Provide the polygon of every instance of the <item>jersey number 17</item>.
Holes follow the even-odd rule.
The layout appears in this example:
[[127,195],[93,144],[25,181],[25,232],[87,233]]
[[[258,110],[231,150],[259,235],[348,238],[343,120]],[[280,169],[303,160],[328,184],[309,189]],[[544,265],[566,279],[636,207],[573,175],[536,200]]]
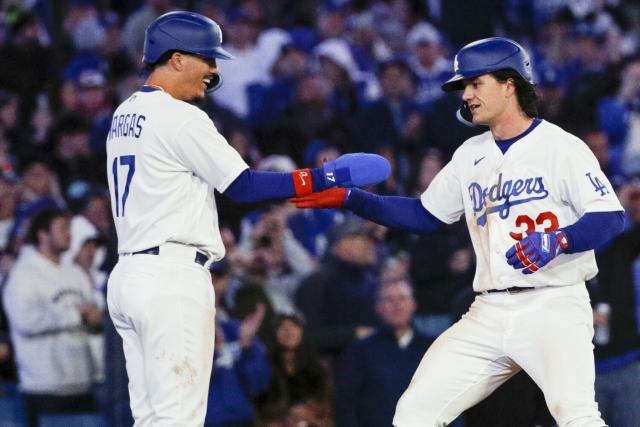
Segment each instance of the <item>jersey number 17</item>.
[[[125,206],[128,198],[130,186],[135,170],[135,155],[124,155],[113,159],[112,166],[112,170],[114,187],[115,217],[125,216]],[[126,181],[124,186],[124,190],[120,196],[119,187],[118,172],[119,166],[127,167]]]

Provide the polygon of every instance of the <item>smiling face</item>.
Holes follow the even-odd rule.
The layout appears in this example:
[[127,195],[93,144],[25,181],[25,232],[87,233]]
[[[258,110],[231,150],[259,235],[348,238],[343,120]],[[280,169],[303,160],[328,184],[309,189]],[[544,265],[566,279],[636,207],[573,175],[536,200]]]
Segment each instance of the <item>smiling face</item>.
[[469,105],[473,118],[473,123],[477,125],[485,125],[492,126],[498,124],[515,100],[516,108],[517,106],[515,87],[511,79],[503,83],[498,81],[489,73],[473,78],[463,80],[464,87],[463,98]]
[[204,100],[206,91],[209,84],[215,77],[218,73],[216,61],[214,58],[206,58],[194,55],[177,52],[173,55],[171,60],[176,61],[176,65],[182,75],[177,93],[178,98],[185,101],[200,101]]

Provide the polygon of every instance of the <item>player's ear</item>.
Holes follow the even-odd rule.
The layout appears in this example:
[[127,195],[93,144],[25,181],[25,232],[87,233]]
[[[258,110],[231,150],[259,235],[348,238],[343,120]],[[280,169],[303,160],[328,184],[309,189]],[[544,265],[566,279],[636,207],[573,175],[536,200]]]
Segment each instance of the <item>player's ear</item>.
[[506,82],[505,83],[505,96],[507,97],[514,96],[516,93],[516,87],[515,82],[513,78],[508,78]]
[[181,52],[177,51],[172,54],[170,59],[169,62],[174,69],[178,71],[182,71],[184,68],[184,62],[185,58],[183,54]]

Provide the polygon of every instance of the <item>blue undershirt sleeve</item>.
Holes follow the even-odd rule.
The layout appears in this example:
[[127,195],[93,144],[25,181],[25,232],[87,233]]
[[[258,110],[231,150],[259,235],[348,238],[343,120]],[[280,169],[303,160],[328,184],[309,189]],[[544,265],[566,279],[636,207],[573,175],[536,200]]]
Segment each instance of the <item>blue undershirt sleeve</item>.
[[[235,202],[242,203],[248,203],[257,202],[274,199],[283,199],[295,196],[295,190],[291,172],[282,172],[256,171],[249,169],[245,169],[228,187],[223,194]],[[313,186],[313,191],[320,191],[325,188],[321,186],[322,180],[322,172],[318,167],[311,170]]]
[[623,211],[609,211],[607,212],[590,212],[586,213],[574,224],[561,229],[566,233],[569,244],[568,248],[563,252],[567,253],[577,253],[598,248],[613,238],[623,230],[624,224],[624,215]]
[[354,188],[349,191],[344,207],[362,217],[372,221],[389,227],[402,229],[408,231],[418,233],[425,233],[433,231],[445,224],[430,213],[422,204],[419,198],[415,198],[392,196],[381,196],[356,188]]

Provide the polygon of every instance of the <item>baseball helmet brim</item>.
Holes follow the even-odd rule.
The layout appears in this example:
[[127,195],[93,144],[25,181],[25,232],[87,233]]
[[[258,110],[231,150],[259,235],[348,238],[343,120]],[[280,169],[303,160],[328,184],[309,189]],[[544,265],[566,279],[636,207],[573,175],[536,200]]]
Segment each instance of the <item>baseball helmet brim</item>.
[[451,78],[441,85],[442,90],[445,92],[450,92],[465,89],[462,81],[466,78],[470,78],[471,77],[466,77],[460,74],[456,74]]

